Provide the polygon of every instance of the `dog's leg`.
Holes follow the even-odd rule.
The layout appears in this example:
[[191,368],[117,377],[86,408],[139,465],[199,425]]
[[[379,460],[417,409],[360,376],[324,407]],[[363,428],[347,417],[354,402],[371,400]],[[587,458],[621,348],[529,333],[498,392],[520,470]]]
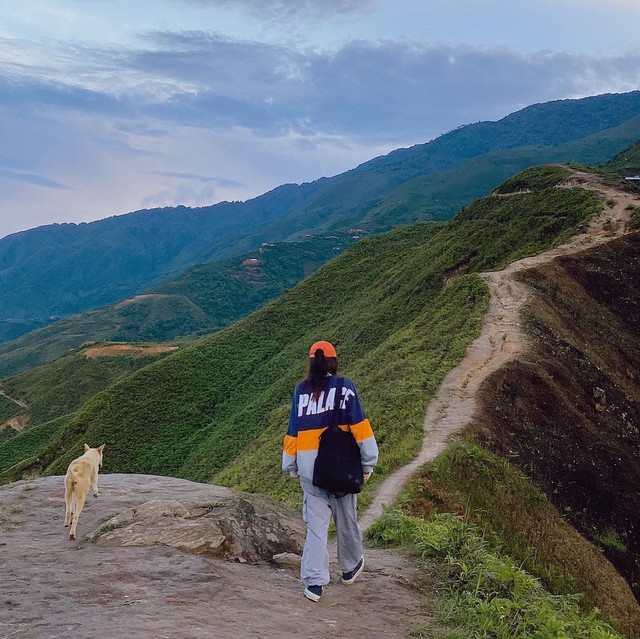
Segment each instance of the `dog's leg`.
[[75,502],[73,506],[72,523],[69,535],[69,540],[76,540],[76,531],[79,517],[84,505],[86,497],[86,494],[76,494]]
[[93,493],[94,497],[95,497],[99,496],[98,485],[98,473],[97,469],[96,469],[92,471],[91,482],[91,486]]
[[64,526],[67,527],[71,525],[72,519],[72,503],[73,497],[72,488],[65,483],[65,517]]

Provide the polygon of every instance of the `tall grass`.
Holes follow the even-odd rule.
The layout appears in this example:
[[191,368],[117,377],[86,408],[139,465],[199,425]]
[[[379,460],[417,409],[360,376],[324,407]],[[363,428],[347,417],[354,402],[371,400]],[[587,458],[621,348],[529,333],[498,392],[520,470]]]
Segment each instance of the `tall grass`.
[[368,531],[369,538],[380,545],[404,545],[414,554],[423,558],[436,558],[445,564],[438,590],[442,600],[438,613],[440,620],[451,628],[451,636],[462,636],[473,639],[621,639],[621,635],[601,619],[596,608],[587,614],[581,609],[579,595],[551,595],[538,580],[507,556],[497,544],[479,529],[459,516],[450,514],[437,514],[426,520],[409,516],[397,511],[387,511]]
[[[538,487],[504,458],[492,453],[478,444],[473,436],[467,435],[450,443],[445,451],[411,480],[398,502],[404,513],[418,517],[427,517],[444,512],[462,514],[476,525],[478,530],[494,539],[499,539],[501,548],[554,594],[570,594],[580,590],[584,596],[582,603],[585,608],[599,607],[620,631],[629,632],[638,623],[637,605],[625,580],[603,556],[601,551],[586,540],[567,522]],[[613,530],[601,539],[602,544],[620,545],[621,541]]]

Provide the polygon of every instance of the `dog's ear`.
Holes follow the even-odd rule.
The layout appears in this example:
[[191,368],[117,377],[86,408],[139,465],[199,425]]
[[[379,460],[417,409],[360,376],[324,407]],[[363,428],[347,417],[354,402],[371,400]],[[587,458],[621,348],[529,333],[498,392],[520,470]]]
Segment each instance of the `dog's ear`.
[[101,455],[103,451],[106,445],[107,444],[103,444],[97,449]]
[[85,454],[89,449],[90,451],[90,446],[86,443],[84,443],[84,450]]

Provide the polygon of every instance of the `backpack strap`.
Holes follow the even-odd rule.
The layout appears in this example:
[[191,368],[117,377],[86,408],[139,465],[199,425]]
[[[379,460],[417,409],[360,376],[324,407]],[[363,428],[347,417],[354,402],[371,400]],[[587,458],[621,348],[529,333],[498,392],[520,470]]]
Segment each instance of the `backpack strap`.
[[336,391],[334,399],[334,406],[333,413],[331,429],[335,431],[339,429],[339,416],[343,385],[344,383],[344,378],[338,377],[336,383]]

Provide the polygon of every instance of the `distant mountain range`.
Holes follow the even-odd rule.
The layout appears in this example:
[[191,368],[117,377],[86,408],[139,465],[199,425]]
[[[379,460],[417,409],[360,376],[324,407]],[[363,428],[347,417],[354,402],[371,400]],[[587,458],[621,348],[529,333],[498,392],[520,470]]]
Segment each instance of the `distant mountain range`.
[[640,91],[534,105],[495,122],[482,122],[462,127],[425,144],[392,152],[338,176],[300,185],[284,185],[252,200],[191,209],[180,207],[139,211],[87,224],[53,224],[0,239],[0,339],[9,339],[64,316],[129,298],[185,271],[193,265],[235,255],[255,248],[262,242],[288,240],[354,226],[374,232],[421,219],[449,219],[459,207],[488,192],[516,170],[550,161],[604,163],[640,137]]
[[141,294],[120,302],[70,316],[0,345],[0,379],[52,361],[88,341],[166,341],[215,331],[248,314],[266,302],[277,297],[313,272],[328,260],[339,254],[359,237],[355,234],[337,233],[327,236],[318,236],[295,242],[265,243],[254,251],[237,257],[214,261],[191,268],[178,277],[162,283]]

